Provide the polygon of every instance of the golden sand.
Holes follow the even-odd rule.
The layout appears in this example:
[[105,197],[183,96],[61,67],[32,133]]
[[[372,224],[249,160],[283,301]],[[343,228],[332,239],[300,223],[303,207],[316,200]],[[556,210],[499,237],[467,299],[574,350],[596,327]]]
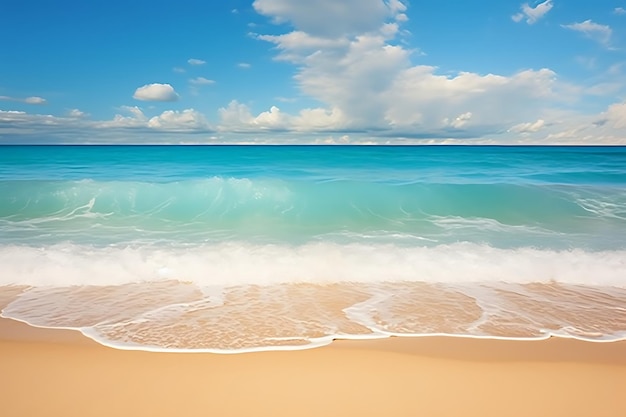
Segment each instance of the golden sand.
[[626,343],[593,343],[561,338],[529,342],[430,337],[426,338],[398,338],[364,341],[338,341],[327,347],[300,351],[267,352],[227,355],[196,353],[183,354],[124,351],[103,347],[71,331],[37,329],[8,319],[0,319],[0,415],[8,417],[19,416],[409,416],[626,416]]

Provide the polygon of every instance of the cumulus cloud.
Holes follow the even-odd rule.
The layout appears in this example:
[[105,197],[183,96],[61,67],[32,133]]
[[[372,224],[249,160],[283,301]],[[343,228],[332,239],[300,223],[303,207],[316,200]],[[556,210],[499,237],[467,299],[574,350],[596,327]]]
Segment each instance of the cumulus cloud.
[[[326,4],[323,19],[310,15],[306,4],[279,0],[257,0],[255,4],[258,10],[273,17],[274,21],[293,24],[294,29],[284,34],[256,35],[257,39],[273,43],[278,51],[276,58],[296,65],[295,81],[302,94],[323,103],[323,107],[303,110],[288,117],[282,111],[280,120],[286,128],[299,131],[332,131],[373,132],[377,135],[409,135],[415,137],[464,137],[503,131],[526,120],[541,119],[541,109],[569,100],[576,95],[575,89],[558,80],[556,73],[549,69],[525,70],[513,74],[443,73],[435,66],[413,65],[410,57],[416,53],[393,41],[400,32],[400,21],[391,19],[407,10],[403,2],[368,1],[369,20],[360,20],[358,24],[348,21],[341,31],[331,32],[325,27],[327,22],[343,17],[346,12],[342,7],[333,8]],[[524,8],[527,18],[533,23],[547,13],[552,7],[551,1],[546,1],[533,8]],[[245,111],[245,117],[235,118],[244,126],[251,127],[255,118],[248,109],[236,108],[240,112]],[[349,31],[357,27],[366,30],[357,34]],[[235,109],[229,109],[229,118],[236,114]]]
[[196,66],[202,65],[206,64],[206,61],[199,59],[193,58],[191,58],[187,61],[189,65]]
[[626,9],[625,9],[622,7],[616,7],[613,12],[614,14],[619,15],[625,15],[626,13]]
[[489,130],[499,130],[507,124],[523,118],[535,116],[542,105],[559,100],[556,75],[553,71],[547,69],[522,71],[509,76],[490,74],[483,75],[465,72],[450,76],[437,74],[435,67],[417,66],[400,71],[387,95],[394,99],[386,104],[385,118],[391,126],[403,128],[410,127],[420,129],[441,129],[448,125],[458,129],[474,126],[482,126]]
[[186,132],[199,131],[207,131],[211,129],[210,125],[202,114],[193,109],[186,109],[181,111],[167,110],[158,115],[151,117],[147,116],[142,109],[136,106],[124,106],[120,108],[123,114],[116,114],[112,120],[94,122],[91,126],[101,129],[123,128],[128,129],[146,129],[158,131]]
[[271,106],[269,111],[262,112],[252,120],[252,123],[257,126],[261,129],[275,129],[281,130],[286,128],[289,124],[289,116],[282,112],[279,108],[275,106]]
[[[277,44],[282,58],[299,65],[298,73],[295,77],[299,87],[306,95],[326,104],[336,114],[341,111],[343,126],[355,129],[364,128],[404,128],[408,127],[432,129],[448,127],[459,128],[473,124],[493,124],[495,119],[505,123],[517,117],[531,116],[523,113],[532,113],[536,103],[545,100],[557,99],[556,88],[556,74],[548,69],[523,71],[509,76],[490,74],[483,75],[465,72],[450,76],[437,74],[437,68],[430,66],[411,66],[410,58],[411,52],[400,46],[387,43],[384,35],[374,33],[358,36],[354,40],[324,41],[312,52],[311,41],[308,35],[293,31],[302,42],[293,42],[293,36],[274,36],[261,38]],[[471,117],[456,118],[470,111]],[[508,99],[515,95],[515,100]]]
[[386,2],[379,0],[320,0],[313,2],[304,2],[288,0],[255,0],[252,5],[258,13],[272,18],[275,23],[288,23],[302,31],[316,37],[333,37],[356,34],[377,30],[381,22],[399,15],[407,8],[400,0],[393,0]]
[[140,108],[136,106],[123,106],[119,109],[125,114],[116,114],[112,120],[99,121],[95,122],[93,126],[96,128],[135,128],[145,126],[148,119]]
[[220,108],[218,112],[220,119],[222,128],[236,128],[240,126],[250,124],[253,118],[249,108],[244,104],[240,103],[236,100],[232,100],[227,107]]
[[273,106],[267,111],[262,112],[256,116],[253,116],[248,106],[233,99],[227,107],[218,110],[221,122],[221,128],[224,130],[247,131],[254,130],[284,130],[291,125],[290,117],[282,112],[278,107]]
[[46,104],[47,100],[41,97],[36,96],[32,96],[24,98],[5,96],[0,96],[0,100],[5,101],[7,101],[20,102],[28,104],[39,105]]
[[[527,69],[510,73],[451,72],[432,65],[415,65],[416,49],[410,49],[398,38],[403,35],[402,25],[407,19],[405,2],[397,0],[358,0],[307,2],[284,0],[255,0],[254,8],[277,23],[288,25],[291,29],[253,36],[260,41],[267,42],[274,46],[275,58],[294,65],[294,83],[303,102],[313,101],[320,104],[295,111],[288,111],[293,105],[281,104],[282,98],[262,109],[234,100],[218,110],[217,141],[234,143],[260,141],[346,143],[468,143],[475,141],[482,143],[592,143],[624,142],[625,103],[617,103],[593,115],[558,110],[565,103],[569,109],[590,87],[567,85],[549,68]],[[122,108],[112,120],[95,121],[75,116],[57,118],[47,115],[32,116],[20,113],[0,113],[1,129],[12,129],[26,125],[28,120],[48,132],[50,126],[77,126],[97,132],[122,132],[119,137],[161,137],[178,132],[195,133],[213,131],[205,116],[193,109],[171,110],[156,114],[135,106]],[[179,97],[170,84],[151,84],[138,88],[134,96],[152,97],[148,100]],[[552,1],[546,1],[528,9],[519,20],[533,24],[552,8]],[[199,85],[209,85],[212,80],[198,77],[189,79],[191,93]],[[598,84],[596,90],[610,87]]]
[[190,79],[189,82],[194,85],[200,86],[201,85],[210,85],[215,83],[215,81],[213,80],[208,79],[204,77],[195,77],[197,78]]
[[512,20],[516,22],[520,22],[525,19],[527,24],[531,25],[535,23],[544,16],[553,8],[553,4],[552,0],[547,0],[543,2],[538,4],[534,7],[529,6],[529,4],[525,3],[520,6],[521,12],[518,13],[511,16]]
[[565,25],[560,25],[564,28],[576,31],[581,33],[587,37],[601,44],[606,47],[609,47],[611,39],[612,33],[612,29],[607,25],[598,24],[590,20],[587,20],[582,22]]
[[178,100],[179,96],[171,85],[167,84],[153,83],[137,88],[132,98],[143,101],[165,101],[165,102]]
[[147,125],[150,128],[161,130],[176,131],[189,131],[206,130],[211,127],[203,115],[194,109],[186,109],[182,111],[178,111],[168,110],[157,116],[152,117],[148,120]]
[[301,110],[298,115],[294,120],[293,125],[293,129],[299,131],[340,131],[349,129],[349,125],[345,115],[342,110],[336,107],[330,109],[316,108],[311,109],[309,108]]
[[70,109],[67,114],[68,114],[69,117],[74,118],[80,119],[81,118],[87,117],[87,114],[82,111],[78,109]]
[[307,132],[316,131],[337,130],[341,128],[345,125],[341,111],[337,109],[329,110],[319,108],[313,109],[303,109],[296,115],[290,115],[283,112],[276,106],[271,106],[269,110],[260,113],[254,116],[248,106],[237,101],[233,100],[225,107],[219,109],[220,124],[219,129],[223,131],[235,131],[239,132],[250,131],[286,131]]

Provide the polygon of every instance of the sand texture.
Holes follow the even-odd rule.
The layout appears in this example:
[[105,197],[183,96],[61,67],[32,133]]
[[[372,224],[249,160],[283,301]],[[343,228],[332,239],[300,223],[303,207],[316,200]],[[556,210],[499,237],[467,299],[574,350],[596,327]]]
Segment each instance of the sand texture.
[[436,337],[420,338],[398,338],[370,341],[338,341],[329,346],[310,350],[223,355],[202,353],[158,353],[116,350],[98,345],[75,332],[38,329],[3,318],[0,322],[0,394],[0,415],[7,417],[20,416],[381,416],[626,416],[626,343],[595,343],[566,339],[526,342]]

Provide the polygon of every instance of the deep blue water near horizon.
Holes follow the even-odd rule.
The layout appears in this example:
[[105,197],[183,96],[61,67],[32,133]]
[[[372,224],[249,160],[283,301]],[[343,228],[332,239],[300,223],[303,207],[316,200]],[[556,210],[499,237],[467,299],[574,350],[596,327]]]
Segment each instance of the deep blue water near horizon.
[[[67,322],[50,322],[50,316],[59,317],[59,299],[41,308],[41,291],[47,291],[89,286],[120,286],[169,281],[192,283],[207,294],[213,315],[217,306],[229,306],[215,288],[260,285],[355,283],[365,284],[372,300],[355,302],[344,309],[349,319],[379,334],[421,334],[429,326],[393,331],[399,324],[382,325],[372,318],[393,309],[380,301],[390,291],[382,283],[422,283],[451,286],[476,301],[484,314],[453,334],[514,336],[529,326],[541,333],[546,323],[526,317],[514,330],[485,330],[495,289],[487,295],[483,287],[540,283],[615,289],[620,295],[626,284],[626,147],[498,146],[416,146],[224,145],[198,146],[152,145],[16,146],[0,146],[0,262],[3,268],[0,284],[34,286],[10,305],[2,314],[40,325],[96,329],[98,323],[76,324],[79,308]],[[614,306],[618,319],[591,326],[603,338],[613,339],[625,332],[626,310]],[[94,338],[115,345],[115,337],[101,329]],[[181,302],[171,301],[153,311],[180,308]],[[551,333],[577,334],[564,329],[580,326],[570,323]],[[114,325],[145,323],[133,316]],[[161,346],[160,342],[139,342],[129,336],[133,343]],[[328,335],[338,334],[332,325],[321,333]]]

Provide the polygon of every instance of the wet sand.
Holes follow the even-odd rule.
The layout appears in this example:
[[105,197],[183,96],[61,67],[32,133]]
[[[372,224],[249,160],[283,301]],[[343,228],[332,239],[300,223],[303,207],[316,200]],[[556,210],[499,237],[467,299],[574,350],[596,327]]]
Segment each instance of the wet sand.
[[363,416],[520,416],[540,415],[561,416],[626,416],[626,403],[623,398],[626,381],[626,342],[594,343],[555,338],[533,342],[486,340],[442,337],[400,338],[366,341],[337,341],[326,347],[300,351],[265,352],[227,355],[200,353],[158,353],[117,350],[101,346],[73,331],[37,329],[8,319],[0,319],[0,415],[7,416]]

